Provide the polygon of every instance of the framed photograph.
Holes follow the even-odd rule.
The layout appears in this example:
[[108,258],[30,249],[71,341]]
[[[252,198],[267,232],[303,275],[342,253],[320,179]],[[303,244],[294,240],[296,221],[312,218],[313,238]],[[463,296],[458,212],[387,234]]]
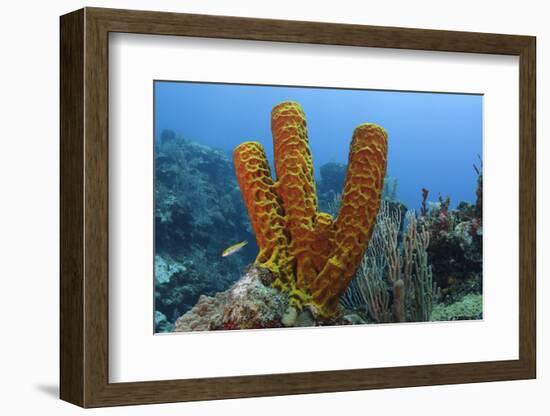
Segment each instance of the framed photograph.
[[528,36],[459,32],[91,8],[61,16],[61,383],[60,398],[83,407],[92,407],[523,379],[536,377],[535,288],[535,109],[535,38]]

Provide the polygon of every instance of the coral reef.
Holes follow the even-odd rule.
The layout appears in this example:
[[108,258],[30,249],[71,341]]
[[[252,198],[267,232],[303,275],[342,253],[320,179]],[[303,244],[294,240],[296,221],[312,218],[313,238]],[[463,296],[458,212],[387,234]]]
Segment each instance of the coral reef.
[[[429,191],[422,188],[419,210],[415,212],[397,200],[397,179],[385,175],[387,135],[380,127],[370,124],[358,125],[353,134],[348,164],[328,163],[320,167],[320,177],[315,181],[304,112],[298,104],[286,102],[274,108],[271,116],[274,145],[274,178],[263,147],[258,142],[244,142],[233,150],[233,161],[223,152],[186,140],[168,129],[162,133],[155,152],[155,331],[160,332],[266,328],[471,319],[482,319],[482,165],[473,166],[478,176],[475,203],[462,202],[452,209],[450,199],[439,196],[436,202],[428,201]],[[222,252],[234,243],[248,241],[238,254],[222,257]]]
[[[428,249],[428,259],[432,266],[435,281],[440,288],[443,300],[448,303],[457,301],[466,294],[474,292],[481,293],[482,253],[483,234],[481,212],[481,191],[478,190],[478,199],[474,205],[462,202],[454,209],[449,209],[450,199],[439,197],[438,203],[432,205],[431,210],[425,215],[420,217],[419,221],[430,234],[430,245]],[[480,178],[477,185],[481,184]]]
[[428,261],[427,249],[429,245],[429,233],[418,225],[414,211],[408,211],[405,216],[406,228],[401,232],[403,220],[400,210],[392,207],[389,201],[383,200],[379,211],[375,228],[368,248],[352,283],[341,300],[346,309],[360,309],[362,305],[367,305],[369,317],[376,323],[394,322],[429,321],[432,307],[439,295],[438,289],[433,283],[431,266]]
[[449,305],[442,303],[435,306],[431,314],[431,321],[473,320],[471,319],[482,319],[483,311],[482,294],[471,293],[466,295],[458,301]]
[[[231,159],[223,152],[186,140],[170,130],[164,130],[156,144],[155,157],[155,309],[164,316],[169,325],[195,304],[201,294],[213,294],[225,290],[238,280],[247,264],[253,261],[256,249],[253,234],[234,173]],[[237,255],[223,258],[219,255],[231,242],[249,240],[250,244]],[[156,327],[158,331],[165,331],[170,327],[160,322]]]
[[181,272],[184,273],[188,270],[183,264],[164,258],[159,255],[155,255],[155,277],[157,285],[164,284],[170,282],[174,276]]
[[156,311],[155,312],[155,331],[158,332],[171,332],[173,328],[173,325],[162,312]]
[[349,159],[339,213],[335,220],[330,214],[318,212],[312,158],[309,148],[305,116],[299,104],[292,102],[283,102],[274,108],[271,115],[274,146],[276,181],[272,179],[268,163],[261,144],[254,142],[244,142],[234,150],[233,157],[236,174],[260,252],[255,263],[270,270],[277,277],[273,285],[289,294],[293,306],[300,310],[305,306],[310,307],[316,317],[332,317],[337,314],[340,296],[344,293],[361,261],[370,239],[380,202],[386,168],[387,146],[387,134],[382,128],[374,124],[362,124],[355,129],[350,147]]

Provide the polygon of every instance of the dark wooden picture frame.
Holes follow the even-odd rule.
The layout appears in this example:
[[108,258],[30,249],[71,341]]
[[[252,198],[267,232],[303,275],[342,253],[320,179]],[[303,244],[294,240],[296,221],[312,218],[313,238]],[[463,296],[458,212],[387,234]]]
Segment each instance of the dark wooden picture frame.
[[[85,8],[60,17],[61,43],[60,58],[61,72],[60,111],[61,154],[60,329],[60,395],[63,400],[85,407],[91,407],[342,391],[369,389],[526,379],[536,378],[536,274],[536,179],[535,116],[536,106],[535,85],[536,41],[534,37],[524,36],[321,23],[91,8]],[[520,163],[519,196],[519,359],[515,360],[298,373],[123,383],[109,383],[108,372],[108,67],[108,34],[116,32],[336,45],[511,55],[519,56],[519,157]]]

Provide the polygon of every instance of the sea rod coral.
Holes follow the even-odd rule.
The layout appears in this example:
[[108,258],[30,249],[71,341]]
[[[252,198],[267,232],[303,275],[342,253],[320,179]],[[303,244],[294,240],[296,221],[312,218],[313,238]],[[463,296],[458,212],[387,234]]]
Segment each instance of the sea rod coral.
[[257,142],[244,142],[234,149],[233,158],[236,175],[256,238],[259,249],[255,264],[271,271],[276,277],[273,286],[288,294],[292,307],[298,309],[309,308],[318,319],[331,318],[337,314],[340,296],[344,293],[361,261],[371,236],[379,207],[387,160],[387,134],[383,128],[375,124],[365,123],[356,127],[350,146],[348,166],[339,213],[336,218],[327,213],[318,212],[312,157],[309,146],[305,115],[300,105],[294,102],[283,102],[273,108],[271,118],[276,179],[272,178],[269,165],[262,145]]

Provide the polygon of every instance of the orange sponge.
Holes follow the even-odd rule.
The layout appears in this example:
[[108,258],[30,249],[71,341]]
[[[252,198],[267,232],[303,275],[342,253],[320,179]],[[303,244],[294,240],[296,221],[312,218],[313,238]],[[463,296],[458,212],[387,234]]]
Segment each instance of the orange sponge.
[[349,284],[359,264],[370,239],[378,211],[386,168],[387,146],[387,134],[382,128],[374,124],[363,124],[356,128],[350,148],[348,167],[339,215],[334,221],[330,214],[317,212],[317,201],[311,152],[309,146],[305,116],[299,104],[294,102],[282,102],[272,110],[272,129],[277,180],[272,179],[268,163],[262,147],[258,142],[244,142],[236,148],[233,155],[235,170],[260,251],[255,262],[270,270],[277,276],[276,286],[289,292],[293,304],[299,307],[310,306],[317,317],[333,317],[338,311],[339,299]]
[[292,273],[291,269],[292,261],[288,253],[289,239],[286,233],[286,221],[280,198],[274,191],[275,185],[271,176],[269,165],[262,146],[257,142],[244,142],[234,149],[233,158],[236,175],[256,238],[260,251],[256,259],[256,263],[270,270],[278,277],[280,282],[288,282],[291,278]]
[[344,293],[360,263],[372,234],[380,203],[387,162],[387,135],[384,129],[374,124],[363,124],[355,129],[350,149],[348,166],[339,214],[333,225],[335,246],[333,253],[315,281],[312,294],[314,302],[320,305],[325,305],[325,309],[334,309],[337,305],[339,297]]
[[314,179],[313,162],[309,147],[305,115],[299,104],[294,102],[284,102],[273,108],[271,116],[271,125],[274,148],[274,160],[277,177],[277,183],[276,190],[282,201],[287,221],[287,228],[290,235],[290,254],[296,259],[296,267],[295,274],[297,286],[305,289],[316,274],[312,259],[312,246],[315,240],[313,232],[315,226],[317,211],[317,198]]

